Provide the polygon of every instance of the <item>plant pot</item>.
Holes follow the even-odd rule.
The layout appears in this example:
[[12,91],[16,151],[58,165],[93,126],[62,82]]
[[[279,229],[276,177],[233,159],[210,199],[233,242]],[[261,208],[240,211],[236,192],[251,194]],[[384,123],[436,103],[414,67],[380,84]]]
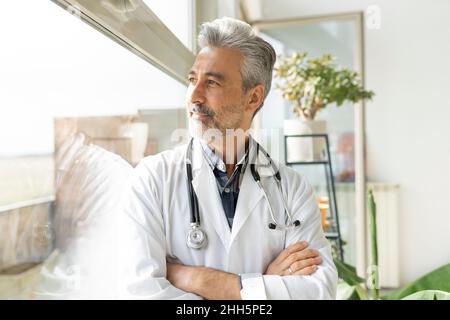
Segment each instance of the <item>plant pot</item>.
[[[286,141],[286,146],[287,162],[314,161],[322,159],[322,155],[325,147],[325,139],[321,138],[303,137],[288,137]],[[286,136],[293,135],[322,134],[326,134],[326,121],[320,120],[310,120],[288,119],[284,121],[284,133]]]

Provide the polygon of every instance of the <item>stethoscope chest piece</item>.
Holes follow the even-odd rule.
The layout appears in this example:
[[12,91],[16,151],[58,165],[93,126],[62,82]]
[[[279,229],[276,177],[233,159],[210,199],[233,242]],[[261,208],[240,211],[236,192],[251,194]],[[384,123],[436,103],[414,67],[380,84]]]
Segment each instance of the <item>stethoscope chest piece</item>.
[[188,232],[187,239],[187,245],[189,248],[196,249],[201,249],[205,247],[207,243],[207,238],[206,234],[198,224],[194,223],[191,223],[191,228]]

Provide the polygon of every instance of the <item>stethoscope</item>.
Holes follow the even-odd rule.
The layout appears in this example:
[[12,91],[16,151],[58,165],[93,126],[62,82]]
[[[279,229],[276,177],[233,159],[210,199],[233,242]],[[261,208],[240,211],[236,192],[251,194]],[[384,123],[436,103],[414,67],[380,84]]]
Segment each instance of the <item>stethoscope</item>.
[[[192,151],[193,137],[189,143],[186,152],[186,164],[187,186],[189,195],[190,215],[190,229],[187,238],[187,246],[193,249],[200,249],[206,246],[207,242],[207,236],[205,231],[201,228],[198,199],[192,185],[193,176],[192,175]],[[253,178],[262,192],[264,197],[269,205],[269,209],[272,222],[268,224],[269,229],[276,230],[285,230],[298,227],[301,225],[299,219],[294,221],[287,207],[286,202],[283,196],[281,181],[281,177],[278,169],[268,153],[256,142],[256,157],[258,156],[260,151],[264,154],[275,173],[274,178],[277,184],[280,194],[285,212],[288,218],[289,223],[285,225],[277,223],[274,213],[272,205],[261,182],[260,176],[256,169],[254,161],[250,162],[250,169]]]

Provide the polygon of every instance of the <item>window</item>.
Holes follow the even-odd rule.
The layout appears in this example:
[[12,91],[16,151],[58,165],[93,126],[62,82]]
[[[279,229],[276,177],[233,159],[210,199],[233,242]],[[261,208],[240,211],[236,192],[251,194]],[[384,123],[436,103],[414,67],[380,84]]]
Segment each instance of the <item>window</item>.
[[167,0],[163,1],[159,0],[144,0],[144,2],[158,17],[177,37],[187,48],[192,48],[191,44],[192,38],[192,30],[193,22],[191,18],[192,16],[192,0]]
[[[42,261],[51,249],[51,238],[45,238],[47,242],[42,245],[40,234],[47,234],[46,228],[52,223],[53,202],[59,181],[55,170],[58,160],[55,156],[55,146],[58,136],[72,127],[63,124],[74,124],[92,133],[89,141],[117,153],[134,165],[139,159],[134,150],[139,150],[146,154],[168,145],[166,140],[158,146],[150,138],[164,133],[143,126],[151,113],[170,123],[164,127],[183,126],[186,88],[184,71],[194,58],[188,49],[184,51],[170,48],[183,47],[170,32],[149,35],[159,39],[163,45],[152,43],[156,57],[171,54],[160,66],[153,60],[153,65],[121,46],[79,19],[48,1],[4,2],[0,15],[0,29],[9,31],[2,34],[2,48],[0,55],[0,250],[0,272],[19,272],[28,268],[30,264]],[[69,207],[83,202],[75,189],[70,189]],[[147,139],[135,141],[133,134],[143,135],[148,133]],[[122,136],[112,137],[111,128],[117,125],[119,129],[114,132]],[[186,34],[180,36],[186,45]],[[164,126],[164,122],[159,121],[157,125]]]

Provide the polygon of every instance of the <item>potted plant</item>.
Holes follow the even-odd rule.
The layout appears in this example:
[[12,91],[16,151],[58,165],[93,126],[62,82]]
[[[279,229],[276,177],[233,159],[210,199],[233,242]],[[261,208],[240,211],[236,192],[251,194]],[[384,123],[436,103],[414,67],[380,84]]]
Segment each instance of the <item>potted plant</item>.
[[[301,120],[286,120],[284,124],[284,131],[285,135],[326,133],[326,122],[315,120],[318,113],[329,105],[335,104],[339,107],[346,101],[355,103],[364,99],[371,99],[375,93],[371,91],[365,91],[361,84],[361,80],[356,72],[340,67],[334,63],[335,58],[328,53],[317,59],[307,59],[307,52],[298,52],[280,59],[275,69],[275,76],[278,80],[276,86],[284,98],[293,103],[293,111]],[[297,142],[306,140],[301,138],[289,138],[288,143],[288,162],[315,160],[320,157],[323,147],[323,139],[315,139],[314,152],[308,152],[308,147]]]

